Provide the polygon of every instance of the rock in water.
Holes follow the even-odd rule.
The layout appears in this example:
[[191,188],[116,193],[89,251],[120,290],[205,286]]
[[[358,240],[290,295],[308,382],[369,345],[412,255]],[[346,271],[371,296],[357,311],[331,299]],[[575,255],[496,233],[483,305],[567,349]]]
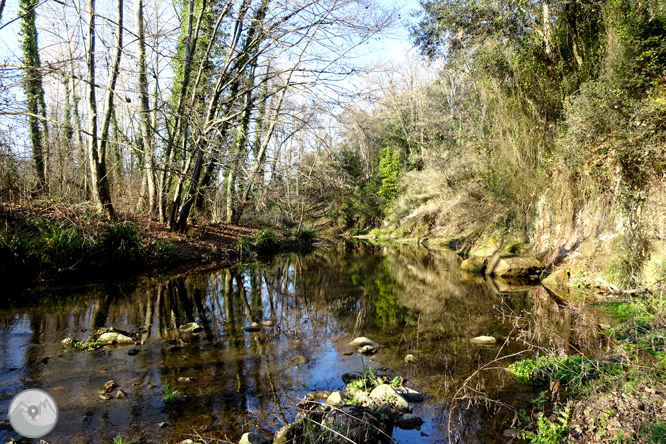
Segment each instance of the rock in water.
[[535,258],[514,255],[509,253],[499,253],[494,255],[489,259],[486,267],[485,274],[506,277],[521,277],[534,276],[540,274],[545,267],[540,261]]
[[241,438],[239,442],[239,444],[269,444],[269,441],[264,437],[256,433],[255,433],[249,432],[251,433],[245,433]]
[[564,287],[568,287],[569,283],[570,274],[568,270],[562,269],[556,271],[552,273],[542,281],[542,285],[549,287],[554,287],[559,288]]
[[203,331],[203,327],[200,326],[200,325],[195,322],[190,322],[179,327],[180,331],[196,333]]
[[404,359],[405,362],[408,363],[416,363],[417,361],[417,360],[412,354],[408,354]]
[[[250,325],[243,328],[246,332],[257,332],[261,330],[261,326],[257,325],[257,326]],[[254,322],[253,324],[255,324]]]
[[396,425],[400,428],[404,430],[411,430],[420,426],[425,422],[421,418],[412,414],[408,413],[404,414],[397,420]]
[[271,327],[275,325],[273,321],[269,320],[263,320],[262,322],[261,320],[261,325],[268,327]]
[[296,426],[302,421],[298,421],[287,425],[279,429],[274,435],[273,444],[286,444],[294,442],[294,438],[296,433],[297,428]]
[[473,338],[469,341],[471,342],[478,345],[492,345],[496,344],[496,340],[494,337],[486,336],[480,336]]
[[375,346],[376,344],[375,342],[365,337],[358,337],[349,343],[350,346],[355,347],[362,347],[370,345],[371,346]]
[[417,391],[410,388],[404,387],[395,387],[394,390],[409,402],[414,402],[418,403],[423,401],[423,396]]
[[461,270],[470,273],[476,273],[480,274],[484,272],[487,266],[488,258],[476,257],[471,257],[461,262]]
[[387,384],[382,384],[373,389],[369,396],[370,398],[386,403],[403,412],[411,412],[411,408],[405,398],[400,395],[394,388]]
[[114,332],[108,332],[101,335],[97,340],[99,342],[106,343],[129,344],[133,344],[135,341],[131,338],[122,334]]
[[294,365],[302,365],[306,364],[311,361],[306,357],[302,355],[299,355],[292,358],[291,358],[290,362]]
[[61,344],[67,347],[72,345],[74,341],[73,340],[72,338],[66,338],[61,341]]
[[121,390],[118,390],[116,393],[116,399],[124,399],[128,396]]
[[358,349],[358,353],[365,354],[373,354],[376,352],[376,348],[372,345],[366,345]]
[[339,406],[344,404],[343,399],[343,397],[339,391],[336,391],[332,393],[328,397],[325,402],[330,405],[336,407],[334,406]]

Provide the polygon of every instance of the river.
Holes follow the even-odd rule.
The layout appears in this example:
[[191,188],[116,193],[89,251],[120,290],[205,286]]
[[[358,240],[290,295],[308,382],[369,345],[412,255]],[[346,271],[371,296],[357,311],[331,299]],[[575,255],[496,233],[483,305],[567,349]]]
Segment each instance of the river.
[[[26,297],[14,297],[0,308],[0,418],[5,418],[11,398],[21,390],[38,387],[54,396],[60,411],[57,427],[44,439],[50,443],[111,443],[116,436],[139,442],[176,442],[198,436],[236,442],[244,432],[255,431],[267,436],[296,417],[298,401],[309,391],[343,389],[341,374],[367,366],[388,368],[408,379],[408,384],[426,395],[426,401],[414,405],[414,412],[427,422],[418,430],[394,430],[393,438],[399,443],[507,442],[501,434],[512,414],[500,404],[527,405],[539,390],[516,382],[504,368],[522,352],[533,353],[543,347],[565,353],[599,346],[595,316],[563,304],[541,287],[519,286],[460,274],[460,257],[449,251],[347,244],[308,253],[277,256],[264,263],[243,264],[210,272],[170,276],[132,277],[119,282],[34,287]],[[84,342],[98,329],[112,327],[134,333],[143,343],[133,346],[78,350],[60,344],[65,337]],[[346,343],[358,336],[367,336],[382,345],[378,353],[369,359],[353,352]],[[187,393],[189,401],[176,406],[163,402],[166,386]],[[104,399],[100,396],[108,380],[113,380],[128,397]],[[499,344],[487,347],[473,345],[469,339],[481,335],[494,336]],[[0,442],[19,437],[6,422],[0,424]],[[253,333],[244,330],[251,322],[264,320],[275,324]],[[204,327],[201,333],[183,332],[178,327],[193,321]],[[405,363],[406,354],[417,356],[418,363]],[[310,362],[298,361],[304,355]]]

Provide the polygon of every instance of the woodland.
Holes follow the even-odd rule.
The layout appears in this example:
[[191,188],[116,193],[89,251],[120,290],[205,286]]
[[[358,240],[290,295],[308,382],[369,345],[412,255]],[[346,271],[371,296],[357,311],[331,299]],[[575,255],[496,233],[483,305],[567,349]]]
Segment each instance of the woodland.
[[499,239],[549,250],[578,243],[592,232],[612,232],[618,280],[636,286],[641,280],[641,267],[664,234],[663,217],[653,211],[664,202],[666,99],[666,6],[658,0],[494,1],[424,1],[414,15],[411,37],[419,55],[397,66],[363,65],[358,59],[362,45],[394,31],[401,12],[369,1],[186,1],[169,4],[161,1],[45,3],[21,0],[15,17],[2,12],[2,27],[20,21],[20,52],[4,58],[1,69],[0,196],[4,202],[48,202],[107,220],[146,218],[183,234],[193,220],[236,224],[242,221],[313,228],[339,233],[411,236],[474,242]]

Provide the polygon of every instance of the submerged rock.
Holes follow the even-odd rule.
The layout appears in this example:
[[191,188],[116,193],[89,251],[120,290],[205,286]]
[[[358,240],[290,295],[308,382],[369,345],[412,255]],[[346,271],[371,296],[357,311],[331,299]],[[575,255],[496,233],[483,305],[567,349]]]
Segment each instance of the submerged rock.
[[411,430],[421,426],[425,422],[421,418],[415,415],[407,413],[397,419],[396,424],[399,428],[406,430]]
[[494,337],[486,336],[480,336],[473,338],[469,341],[471,342],[478,345],[492,345],[496,344],[496,340]]
[[135,343],[134,339],[120,333],[114,332],[108,332],[101,335],[97,340],[98,342],[105,343],[109,343],[114,344],[112,343],[123,344],[133,344]]
[[269,444],[269,441],[264,437],[263,436],[256,433],[249,432],[242,435],[241,440],[240,438],[239,444]]
[[376,346],[375,342],[365,337],[358,337],[349,343],[350,346],[354,347],[358,347],[360,348],[366,346]]
[[290,362],[294,365],[303,365],[309,363],[310,361],[308,358],[302,355],[298,355],[290,359]]
[[327,399],[333,392],[334,391],[326,390],[318,390],[316,391],[311,391],[306,394],[305,397],[309,399]]
[[262,322],[261,320],[261,325],[268,327],[271,327],[275,325],[273,321],[269,320],[263,320]]
[[116,393],[116,399],[125,399],[127,396],[127,394],[121,390],[119,389]]
[[418,362],[417,358],[416,358],[411,354],[409,354],[405,356],[404,361],[407,363],[414,363]]
[[179,329],[180,331],[196,333],[203,331],[203,327],[202,327],[198,324],[195,322],[191,322],[180,326]]
[[247,332],[257,332],[261,330],[261,325],[255,322],[252,322],[250,325],[242,328]]

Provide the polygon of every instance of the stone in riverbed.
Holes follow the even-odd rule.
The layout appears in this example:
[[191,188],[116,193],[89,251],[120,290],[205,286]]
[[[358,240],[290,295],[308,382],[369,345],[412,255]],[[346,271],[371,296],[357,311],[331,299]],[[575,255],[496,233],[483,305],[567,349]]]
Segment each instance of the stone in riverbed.
[[203,331],[203,327],[202,327],[198,324],[195,322],[191,322],[180,326],[179,329],[180,331],[187,332],[197,333]]
[[268,327],[271,327],[275,325],[273,321],[269,320],[263,320],[262,322],[261,320],[261,325]]
[[387,403],[398,410],[404,412],[411,412],[411,408],[406,399],[397,392],[394,388],[387,384],[383,384],[378,386],[370,393],[369,397],[378,401]]
[[333,392],[334,391],[324,390],[319,390],[317,391],[311,391],[306,394],[306,398],[311,399],[327,399]]
[[290,362],[294,365],[304,365],[310,362],[310,360],[306,357],[302,355],[298,355],[290,359]]
[[336,407],[344,404],[343,398],[342,394],[338,391],[333,391],[328,397],[325,402],[330,405]]
[[523,256],[518,256],[508,253],[499,253],[494,255],[489,259],[486,267],[485,274],[505,277],[509,276],[516,277],[524,277],[538,275],[545,267],[540,261],[534,258]]
[[292,443],[296,433],[296,429],[300,421],[299,421],[289,424],[279,429],[274,435],[273,444],[285,444]]
[[413,402],[417,403],[423,401],[423,397],[422,394],[415,390],[405,387],[395,387],[394,390],[409,402]]
[[474,338],[473,338],[469,341],[471,342],[478,345],[495,345],[497,340],[493,337],[487,336],[479,336]]
[[480,274],[484,272],[487,266],[488,258],[478,257],[471,257],[461,262],[461,270],[465,272],[472,273]]
[[556,271],[552,273],[543,280],[542,284],[547,287],[553,287],[557,288],[568,287],[569,283],[570,274],[568,270],[562,269]]
[[413,414],[407,413],[398,418],[396,425],[400,428],[404,430],[412,430],[422,425],[425,422],[421,418]]
[[61,341],[61,344],[67,347],[72,345],[74,341],[72,338],[66,338]]
[[373,354],[378,350],[372,345],[366,345],[358,349],[358,353],[365,354]]
[[131,338],[120,333],[112,332],[108,332],[101,335],[97,340],[98,342],[105,343],[130,344],[134,344],[136,342]]
[[355,347],[362,347],[370,345],[371,346],[375,346],[376,344],[375,342],[365,337],[358,337],[349,343],[350,346]]
[[412,354],[408,354],[404,359],[405,362],[408,363],[416,363],[417,361],[417,360]]
[[260,324],[256,322],[252,322],[249,326],[244,327],[243,329],[248,332],[257,332],[261,330],[261,326]]
[[269,441],[264,437],[263,436],[256,433],[248,432],[250,433],[245,433],[241,438],[239,442],[239,444],[269,444]]

